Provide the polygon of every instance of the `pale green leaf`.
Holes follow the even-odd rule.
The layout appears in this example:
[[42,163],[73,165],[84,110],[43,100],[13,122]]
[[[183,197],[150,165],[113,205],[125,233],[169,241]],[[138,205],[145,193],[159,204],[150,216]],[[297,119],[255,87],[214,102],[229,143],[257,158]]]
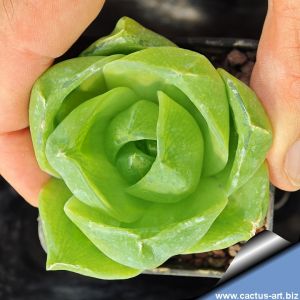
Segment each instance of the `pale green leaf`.
[[114,260],[131,267],[140,269],[153,268],[158,266],[170,257],[180,253],[190,247],[201,237],[205,234],[227,203],[227,198],[224,190],[220,189],[215,181],[211,179],[203,179],[199,185],[195,193],[186,200],[175,203],[155,203],[150,206],[140,220],[134,223],[129,224],[117,222],[112,218],[108,219],[107,216],[99,211],[91,209],[73,197],[67,203],[65,207],[65,212],[69,217],[80,229],[101,251]]
[[64,205],[72,195],[65,185],[62,180],[52,179],[43,189],[39,198],[39,209],[44,236],[46,241],[47,253],[47,270],[66,270],[92,277],[103,279],[123,279],[133,277],[139,274],[140,270],[130,268],[114,261],[109,258],[100,251],[95,246],[68,218],[64,212]]
[[256,172],[248,182],[232,194],[229,198],[228,204],[224,210],[219,216],[211,227],[206,235],[198,241],[195,245],[184,253],[197,253],[226,248],[236,243],[249,240],[255,233],[257,228],[263,225],[266,215],[270,199],[269,190],[268,169],[265,162]]
[[186,108],[191,113],[198,123],[202,131],[204,137],[205,147],[203,172],[205,176],[215,174],[223,169],[227,163],[228,157],[229,123],[229,110],[225,87],[223,82],[218,73],[207,59],[198,53],[183,49],[171,47],[160,47],[156,48],[149,48],[126,56],[114,62],[107,64],[104,69],[104,75],[109,88],[113,88],[119,86],[125,86],[129,87],[133,90],[143,99],[158,102],[157,91],[162,91]]
[[127,54],[147,48],[151,47],[170,46],[176,47],[176,45],[169,40],[162,36],[144,27],[140,24],[134,20],[128,17],[122,17],[117,23],[115,28],[111,34],[107,36],[103,37],[99,39],[93,43],[85,50],[81,54],[81,56],[93,56],[119,54]]

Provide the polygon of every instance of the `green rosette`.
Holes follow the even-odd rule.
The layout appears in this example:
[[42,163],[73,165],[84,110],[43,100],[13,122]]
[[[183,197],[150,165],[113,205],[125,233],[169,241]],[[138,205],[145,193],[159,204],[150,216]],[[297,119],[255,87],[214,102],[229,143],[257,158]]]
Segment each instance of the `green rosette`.
[[39,206],[41,221],[47,249],[47,270],[67,270],[98,278],[109,279],[122,279],[136,276],[144,270],[157,267],[172,256],[184,253],[193,253],[224,248],[240,241],[248,240],[263,223],[268,208],[269,194],[269,184],[265,156],[271,144],[272,134],[268,119],[258,99],[251,89],[222,69],[216,70],[204,56],[195,52],[179,48],[169,40],[145,28],[130,18],[122,17],[111,34],[96,41],[78,57],[54,65],[39,78],[33,87],[30,104],[30,125],[36,157],[41,168],[53,177],[41,192]]

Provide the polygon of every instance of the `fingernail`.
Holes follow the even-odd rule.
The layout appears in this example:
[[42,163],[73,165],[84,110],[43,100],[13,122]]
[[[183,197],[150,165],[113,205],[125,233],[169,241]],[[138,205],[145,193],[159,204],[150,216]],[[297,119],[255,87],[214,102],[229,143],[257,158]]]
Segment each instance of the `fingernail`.
[[291,183],[297,187],[300,187],[300,140],[297,140],[291,147],[288,151],[286,156],[285,163],[285,171],[291,182]]

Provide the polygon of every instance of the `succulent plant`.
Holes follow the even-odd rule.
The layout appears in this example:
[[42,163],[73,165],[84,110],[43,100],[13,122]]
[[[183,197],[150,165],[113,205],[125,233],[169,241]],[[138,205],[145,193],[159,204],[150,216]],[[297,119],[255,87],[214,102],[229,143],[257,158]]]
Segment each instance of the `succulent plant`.
[[40,193],[39,209],[47,250],[47,270],[67,270],[102,279],[116,279],[133,277],[147,269],[157,267],[173,255],[221,249],[240,241],[246,241],[255,233],[255,229],[263,224],[269,201],[269,184],[265,158],[272,139],[271,128],[265,112],[255,94],[250,88],[222,69],[216,70],[206,57],[198,53],[180,48],[165,38],[145,28],[130,18],[122,17],[111,34],[96,41],[78,57],[55,64],[38,79],[33,87],[30,104],[30,125],[36,157],[41,168],[53,177]]

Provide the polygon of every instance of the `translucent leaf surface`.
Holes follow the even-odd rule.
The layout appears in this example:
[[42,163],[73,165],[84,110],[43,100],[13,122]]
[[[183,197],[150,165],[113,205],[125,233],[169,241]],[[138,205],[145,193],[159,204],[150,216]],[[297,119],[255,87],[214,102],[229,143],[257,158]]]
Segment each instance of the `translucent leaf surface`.
[[94,210],[83,204],[75,198],[71,198],[66,205],[65,209],[66,213],[70,218],[87,236],[100,250],[114,260],[129,266],[140,269],[153,268],[159,265],[172,256],[180,253],[195,243],[195,241],[205,234],[213,222],[223,209],[227,203],[227,198],[224,191],[220,189],[215,181],[206,179],[200,183],[194,195],[183,201],[177,203],[167,204],[152,204],[147,210],[142,219],[134,223],[128,224],[119,223]]
[[127,189],[128,193],[142,199],[155,202],[175,202],[183,199],[194,192],[199,182],[202,168],[203,154],[203,145],[202,134],[196,122],[187,111],[162,92],[158,92],[159,104],[159,114],[157,122],[157,154],[156,159],[148,173],[138,182]]
[[134,141],[151,139],[152,140],[156,140],[156,130],[159,110],[157,104],[144,100],[140,100],[116,116],[109,125],[106,132],[106,136],[105,140],[107,153],[112,162],[114,161],[118,152],[126,143]]
[[107,279],[130,278],[149,268],[155,268],[174,255],[214,250],[227,247],[237,242],[248,240],[263,223],[268,209],[269,189],[267,168],[264,161],[271,142],[271,127],[263,108],[253,91],[224,70],[216,70],[204,55],[180,48],[165,38],[145,28],[130,18],[125,17],[120,20],[111,34],[96,41],[78,57],[53,66],[39,78],[33,87],[30,104],[30,124],[33,143],[39,165],[49,174],[61,178],[51,180],[41,192],[39,208],[48,250],[47,269],[63,269],[94,277]]
[[232,130],[236,130],[238,137],[237,147],[235,151],[234,155],[226,168],[218,177],[225,182],[228,193],[231,194],[249,180],[260,166],[265,159],[266,152],[270,148],[272,140],[272,133],[270,124],[267,116],[264,110],[254,92],[247,86],[224,70],[218,69],[226,85],[228,97],[234,123]]
[[30,123],[31,133],[36,157],[41,168],[53,176],[57,176],[57,172],[50,166],[45,155],[45,150],[47,139],[56,126],[59,121],[78,105],[86,100],[103,93],[106,89],[102,71],[103,67],[106,63],[121,57],[120,55],[106,57],[98,57],[76,58],[65,61],[55,65],[43,74],[36,82],[33,88],[31,96],[29,113],[30,117]]
[[205,252],[213,250],[222,249],[241,241],[246,241],[252,237],[255,233],[257,228],[263,225],[269,202],[269,189],[268,170],[265,162],[256,172],[252,178],[242,187],[233,193],[229,198],[228,204],[224,210],[216,220],[209,230],[207,234],[185,253],[192,253]]
[[83,202],[94,207],[99,207],[118,219],[129,222],[133,221],[140,217],[147,206],[147,204],[134,197],[125,192],[129,185],[119,173],[116,167],[110,163],[105,152],[104,132],[112,118],[123,110],[127,108],[138,100],[137,96],[127,88],[123,88],[119,87],[86,102],[70,113],[65,119],[56,129],[48,139],[46,153],[49,161],[53,167],[58,172],[74,195]]
[[[167,47],[162,47],[158,48],[149,48],[126,56],[114,62],[107,64],[104,69],[104,75],[109,88],[113,88],[120,85],[129,87],[134,90],[141,98],[157,102],[157,91],[163,91],[174,100],[178,102],[190,111],[191,115],[195,116],[204,136],[205,147],[203,171],[205,175],[211,175],[216,173],[223,169],[227,163],[228,157],[229,123],[229,113],[225,87],[223,82],[218,73],[204,56],[191,51],[177,48]],[[187,103],[175,89],[170,89],[169,86],[174,86],[185,94],[191,103]]]
[[128,17],[122,17],[117,23],[115,28],[111,34],[99,39],[89,46],[86,50],[82,52],[81,56],[93,56],[119,54],[127,54],[147,48],[152,47],[171,46],[176,47],[176,45],[164,37],[144,27],[140,24],[134,20]]
[[127,267],[112,260],[106,256],[100,251],[95,246],[67,217],[64,212],[64,206],[72,194],[61,180],[52,179],[44,188],[40,196],[39,207],[40,215],[42,222],[43,232],[46,240],[47,252],[47,270],[67,270],[79,273],[83,275],[104,279],[123,279],[133,277],[139,274],[139,270],[134,269]]

